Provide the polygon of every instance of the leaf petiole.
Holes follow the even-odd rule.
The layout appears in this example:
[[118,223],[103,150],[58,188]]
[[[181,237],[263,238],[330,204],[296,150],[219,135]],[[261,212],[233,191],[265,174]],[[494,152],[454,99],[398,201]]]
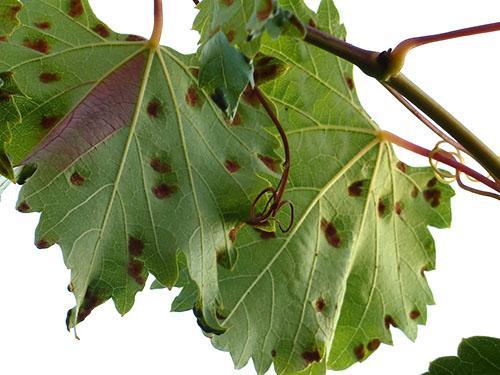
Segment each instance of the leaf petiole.
[[[381,141],[386,141],[406,149],[410,151],[445,164],[477,180],[499,193],[500,193],[500,183],[492,180],[471,168],[461,163],[446,153],[441,151],[435,152],[415,144],[387,131],[382,131],[380,135]],[[500,199],[500,197],[495,197],[496,199]]]
[[149,44],[152,49],[156,49],[160,44],[163,28],[163,5],[162,0],[154,0],[154,26],[152,34],[149,41]]

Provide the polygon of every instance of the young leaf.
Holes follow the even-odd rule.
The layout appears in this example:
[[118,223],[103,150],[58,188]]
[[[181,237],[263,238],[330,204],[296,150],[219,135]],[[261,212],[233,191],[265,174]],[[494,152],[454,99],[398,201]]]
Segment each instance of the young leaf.
[[254,86],[253,75],[253,68],[251,64],[241,52],[229,44],[227,38],[223,32],[218,32],[204,45],[201,52],[200,63],[199,82],[201,87],[205,88],[208,92],[212,93],[212,97],[222,111],[224,111],[231,120],[234,118],[241,95],[248,85]]
[[[293,39],[272,40],[264,37],[261,52],[281,60],[289,66],[288,73],[261,88],[275,105],[280,119],[287,128],[293,163],[286,199],[295,206],[295,225],[288,235],[263,233],[248,227],[239,232],[236,243],[240,258],[233,270],[220,270],[222,302],[218,315],[226,332],[213,338],[214,346],[230,352],[237,368],[243,367],[251,357],[258,373],[264,374],[273,362],[278,374],[312,373],[324,374],[327,369],[343,369],[368,357],[383,343],[391,343],[390,325],[396,326],[412,339],[416,337],[418,324],[425,324],[427,305],[434,302],[423,272],[434,269],[435,247],[428,226],[447,227],[451,222],[450,201],[453,190],[435,180],[432,168],[412,168],[397,160],[390,145],[380,137],[379,129],[362,108],[355,94],[351,65],[331,55]],[[344,39],[346,33],[331,0],[322,0],[318,15],[319,27]],[[302,2],[291,0],[281,4],[292,8]]]
[[267,29],[274,37],[278,37],[284,31],[295,34],[301,32],[301,26],[292,22],[293,11],[308,12],[313,21],[313,13],[302,3],[297,3],[298,8],[291,11],[279,7],[277,0],[230,1],[229,1],[205,0],[198,5],[200,12],[195,20],[193,28],[201,33],[200,44],[204,44],[219,30],[225,33],[229,42],[238,46],[245,55],[252,57],[259,51],[261,34]]
[[167,48],[151,49],[148,43],[135,36],[115,34],[92,14],[87,1],[23,1],[24,6],[19,15],[22,24],[0,47],[0,64],[30,98],[17,103],[23,120],[12,128],[13,140],[8,150],[15,164],[36,165],[36,171],[23,187],[17,208],[23,212],[43,212],[36,234],[37,247],[46,248],[56,243],[61,245],[66,265],[72,270],[71,289],[76,296],[77,306],[68,316],[68,327],[82,321],[95,307],[112,297],[119,312],[124,314],[132,307],[135,293],[143,288],[148,274],[152,273],[163,285],[172,286],[178,278],[177,252],[182,249],[191,275],[197,286],[204,315],[210,320],[218,294],[217,279],[217,255],[231,252],[230,229],[238,222],[246,220],[251,200],[268,184],[259,176],[269,174],[259,155],[272,156],[278,141],[264,128],[269,123],[265,115],[244,104],[233,122],[226,121],[206,91],[197,87],[197,61]]
[[500,339],[488,337],[474,337],[463,340],[458,349],[458,357],[443,357],[438,359],[431,363],[429,371],[426,375],[496,375],[500,373]]

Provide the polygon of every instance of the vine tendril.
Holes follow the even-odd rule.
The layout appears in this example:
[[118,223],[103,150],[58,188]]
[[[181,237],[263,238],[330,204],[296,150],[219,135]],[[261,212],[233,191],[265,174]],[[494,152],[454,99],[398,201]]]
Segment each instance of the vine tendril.
[[[287,135],[271,105],[265,97],[258,87],[254,87],[253,92],[258,100],[262,105],[274,124],[279,133],[282,141],[285,157],[282,175],[277,188],[269,187],[265,189],[256,197],[251,206],[250,211],[250,219],[248,223],[253,226],[261,226],[266,224],[272,219],[277,221],[280,228],[283,233],[287,233],[293,226],[294,220],[294,207],[291,201],[283,201],[283,197],[289,180],[291,163],[291,154]],[[290,206],[290,222],[288,226],[284,227],[281,222],[276,220],[276,217],[284,206]],[[267,194],[270,194],[262,211],[257,212],[257,207],[259,203]]]

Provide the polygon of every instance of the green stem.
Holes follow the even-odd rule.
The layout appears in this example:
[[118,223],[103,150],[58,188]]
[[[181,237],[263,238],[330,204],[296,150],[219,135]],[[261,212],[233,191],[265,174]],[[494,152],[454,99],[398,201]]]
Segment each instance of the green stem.
[[486,169],[496,180],[500,180],[500,158],[478,138],[438,103],[402,74],[391,75],[389,70],[391,61],[391,50],[380,53],[362,49],[307,25],[304,40],[309,43],[344,59],[357,66],[366,74],[389,86],[401,94],[430,118],[464,147],[468,153]]
[[410,80],[402,74],[398,74],[389,78],[386,82],[387,84],[405,97],[429,117],[464,147],[470,155],[488,171],[496,180],[500,180],[500,158],[477,137],[458,120],[444,108]]

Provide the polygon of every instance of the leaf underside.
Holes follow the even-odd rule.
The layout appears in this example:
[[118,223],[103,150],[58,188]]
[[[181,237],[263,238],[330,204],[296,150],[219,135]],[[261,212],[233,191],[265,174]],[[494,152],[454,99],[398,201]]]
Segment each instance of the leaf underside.
[[[391,344],[390,326],[399,327],[411,340],[416,338],[418,324],[424,324],[433,299],[424,274],[435,267],[435,246],[427,226],[442,228],[450,226],[452,189],[436,180],[431,168],[413,168],[397,160],[391,146],[379,138],[379,128],[362,108],[355,91],[352,65],[294,38],[282,37],[276,40],[265,34],[248,42],[248,27],[260,16],[266,22],[278,4],[272,0],[241,2],[203,0],[194,27],[200,31],[202,50],[218,32],[248,57],[255,58],[255,80],[278,114],[288,134],[293,159],[290,180],[284,199],[293,202],[296,222],[289,234],[263,232],[240,224],[246,221],[252,199],[279,179],[280,159],[276,153],[277,135],[257,98],[249,88],[239,97],[246,81],[234,89],[228,119],[212,97],[220,82],[198,86],[199,66],[196,56],[185,56],[165,47],[150,50],[146,42],[137,36],[116,34],[94,16],[86,0],[25,0],[15,16],[19,23],[0,41],[0,73],[7,74],[17,91],[0,104],[0,113],[16,113],[18,117],[2,125],[5,154],[13,165],[35,166],[36,170],[23,187],[17,207],[21,212],[42,212],[36,235],[36,245],[43,249],[59,243],[67,266],[72,272],[70,287],[78,303],[68,316],[69,328],[86,318],[94,308],[111,298],[121,314],[128,312],[150,273],[158,280],[153,287],[184,286],[172,309],[178,311],[195,310],[200,325],[216,347],[230,352],[237,368],[245,366],[251,358],[258,374],[264,374],[274,364],[277,374],[325,374],[328,369],[341,370],[369,357],[382,343]],[[310,11],[302,0],[281,0],[279,6],[294,13],[301,21],[344,39],[346,33],[332,0],[322,0],[318,13]],[[252,78],[244,59],[227,71],[227,82]],[[0,19],[5,13],[3,6],[13,1],[0,0]],[[289,222],[288,213],[282,211],[277,220]]]
[[[232,270],[221,270],[219,278],[223,304],[217,314],[226,333],[212,337],[214,346],[230,352],[237,368],[245,366],[251,357],[258,374],[264,374],[273,363],[278,374],[312,373],[324,374],[327,368],[339,370],[366,359],[383,343],[391,344],[390,326],[398,326],[411,340],[416,338],[418,324],[425,324],[427,306],[434,302],[423,272],[434,269],[436,248],[427,226],[448,227],[451,221],[450,200],[454,191],[436,180],[430,168],[412,168],[397,160],[390,145],[379,140],[377,126],[362,109],[355,92],[351,65],[333,56],[291,38],[281,38],[276,41],[264,35],[259,53],[288,65],[287,73],[260,87],[273,103],[289,137],[293,163],[289,188],[284,199],[292,201],[295,207],[295,225],[289,234],[267,234],[247,227],[240,232],[237,239],[238,262]],[[313,15],[300,0],[280,1],[281,6],[291,10],[304,22],[316,22],[319,28],[341,38],[345,38],[345,31],[331,0],[322,0],[318,13]],[[181,293],[179,305],[186,309],[186,301],[192,293]]]
[[132,306],[135,294],[143,287],[150,272],[164,285],[173,286],[178,278],[177,255],[181,250],[186,258],[191,278],[197,283],[204,314],[213,315],[218,295],[217,278],[217,256],[233,253],[229,232],[236,223],[247,219],[250,202],[268,183],[259,175],[274,175],[261,158],[275,159],[276,138],[265,129],[270,122],[264,114],[246,105],[241,105],[239,117],[232,122],[225,118],[206,92],[197,86],[197,60],[192,56],[184,56],[168,48],[150,49],[141,37],[116,34],[94,16],[87,1],[26,1],[18,14],[22,24],[0,45],[0,69],[9,73],[25,96],[14,99],[23,120],[11,126],[12,140],[7,149],[15,165],[35,165],[37,169],[21,191],[18,207],[21,212],[42,212],[35,243],[41,249],[58,243],[62,248],[66,265],[72,270],[71,289],[75,294],[78,306],[69,314],[69,327],[82,320],[98,305],[112,297],[119,312],[125,314]]

